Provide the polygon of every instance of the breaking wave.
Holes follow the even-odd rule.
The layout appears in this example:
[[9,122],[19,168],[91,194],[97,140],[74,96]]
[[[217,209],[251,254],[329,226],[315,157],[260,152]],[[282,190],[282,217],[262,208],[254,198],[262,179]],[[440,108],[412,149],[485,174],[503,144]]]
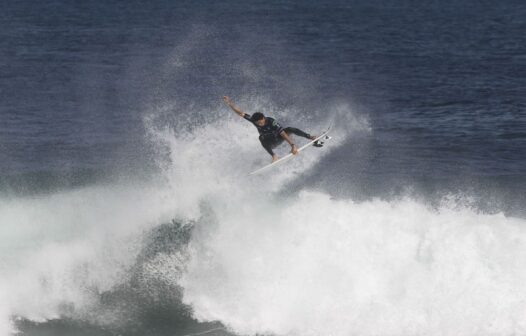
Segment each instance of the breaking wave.
[[[116,329],[175,319],[182,325],[193,318],[203,321],[219,321],[233,333],[291,335],[391,335],[395,334],[464,335],[515,334],[526,332],[526,290],[523,285],[526,279],[526,221],[499,213],[489,214],[462,204],[446,202],[438,207],[428,206],[424,201],[410,198],[392,200],[376,199],[358,202],[351,199],[336,199],[327,192],[305,188],[298,193],[287,193],[282,186],[321,166],[323,156],[343,145],[348,134],[357,130],[368,131],[367,123],[357,118],[348,118],[334,133],[334,139],[322,150],[310,149],[268,175],[249,177],[247,173],[268,161],[250,124],[232,118],[213,124],[180,125],[175,128],[158,128],[154,119],[147,120],[152,140],[157,144],[160,173],[154,180],[125,184],[104,184],[32,197],[3,195],[0,201],[1,242],[0,309],[0,335],[8,335],[18,327],[17,320],[37,322],[66,318]],[[348,107],[340,106],[334,113],[352,114]],[[167,317],[159,320],[152,315]]]

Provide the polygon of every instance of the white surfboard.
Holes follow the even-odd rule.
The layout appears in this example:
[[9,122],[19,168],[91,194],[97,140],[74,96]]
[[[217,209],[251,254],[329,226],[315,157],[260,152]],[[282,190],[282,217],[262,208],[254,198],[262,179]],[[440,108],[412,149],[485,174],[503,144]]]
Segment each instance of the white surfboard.
[[[297,155],[290,153],[289,154],[269,164],[250,173],[248,174],[250,175],[254,175],[260,173],[269,169],[287,160],[292,158]],[[315,142],[317,141],[325,138],[329,132],[331,128],[331,126],[329,126],[324,132],[316,138],[307,143],[298,149],[298,153],[307,148],[311,146]]]

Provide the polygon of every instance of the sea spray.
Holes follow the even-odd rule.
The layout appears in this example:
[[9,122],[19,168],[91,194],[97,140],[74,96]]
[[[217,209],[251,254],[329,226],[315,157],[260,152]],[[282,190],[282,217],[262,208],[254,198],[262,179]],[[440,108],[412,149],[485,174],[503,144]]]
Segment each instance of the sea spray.
[[[226,119],[225,121],[186,128],[151,128],[151,138],[159,150],[157,158],[161,173],[147,181],[135,181],[131,183],[107,183],[35,196],[21,196],[1,195],[0,201],[1,263],[0,293],[3,299],[0,307],[2,330],[4,334],[11,330],[13,319],[41,322],[64,317],[85,320],[104,325],[118,324],[121,317],[127,315],[122,310],[135,310],[125,304],[113,303],[106,307],[100,302],[106,298],[118,299],[120,294],[141,297],[132,290],[122,290],[136,272],[137,259],[144,244],[142,237],[152,229],[175,218],[181,218],[186,222],[203,218],[203,206],[216,207],[218,200],[224,200],[223,205],[230,207],[245,203],[250,207],[253,190],[264,194],[278,191],[283,182],[297,175],[285,169],[278,170],[271,183],[264,179],[251,179],[245,174],[260,160],[269,159],[261,149],[253,126],[239,119]],[[170,275],[173,265],[163,268],[167,260],[180,262],[182,258],[174,258],[175,254],[166,253],[143,265],[142,278],[159,277],[174,286],[179,277]],[[313,152],[311,156],[300,156],[290,165],[296,172],[313,166],[325,152]]]

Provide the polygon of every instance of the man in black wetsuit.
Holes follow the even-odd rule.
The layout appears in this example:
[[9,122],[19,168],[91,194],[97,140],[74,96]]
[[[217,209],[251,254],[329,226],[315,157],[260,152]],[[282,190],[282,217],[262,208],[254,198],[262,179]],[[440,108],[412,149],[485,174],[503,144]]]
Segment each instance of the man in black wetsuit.
[[296,128],[291,127],[283,128],[274,118],[266,117],[261,113],[257,112],[252,115],[246,113],[237,108],[231,101],[229,97],[223,96],[224,103],[240,116],[254,124],[260,134],[259,139],[262,145],[265,149],[272,157],[272,162],[276,161],[278,158],[272,149],[281,144],[285,140],[291,147],[291,153],[295,155],[299,152],[296,146],[289,137],[289,134],[295,134],[314,141],[316,137],[308,134]]

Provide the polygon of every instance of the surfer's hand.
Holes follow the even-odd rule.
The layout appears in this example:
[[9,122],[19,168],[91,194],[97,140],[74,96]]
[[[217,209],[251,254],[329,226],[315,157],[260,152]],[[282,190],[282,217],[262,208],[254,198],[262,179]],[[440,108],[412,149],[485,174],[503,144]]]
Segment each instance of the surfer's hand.
[[298,149],[297,149],[296,145],[292,144],[291,147],[291,152],[294,156],[295,155],[298,153]]
[[278,156],[277,155],[273,155],[272,158],[272,163],[278,160]]
[[231,104],[230,98],[227,96],[223,96],[223,100],[226,104],[230,106]]

